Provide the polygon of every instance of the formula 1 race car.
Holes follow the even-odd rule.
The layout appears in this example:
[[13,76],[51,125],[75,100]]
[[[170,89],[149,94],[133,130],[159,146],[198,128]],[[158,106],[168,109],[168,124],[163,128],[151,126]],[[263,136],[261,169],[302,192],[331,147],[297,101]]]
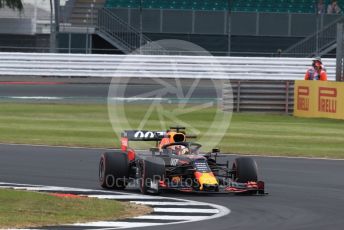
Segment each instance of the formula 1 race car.
[[[115,150],[107,152],[101,155],[99,166],[99,180],[101,187],[109,189],[125,189],[128,184],[136,184],[143,194],[158,194],[163,190],[176,190],[186,192],[209,193],[263,194],[265,194],[264,189],[264,182],[258,181],[257,170],[257,164],[252,158],[246,157],[239,157],[230,165],[228,161],[220,164],[219,160],[221,156],[218,149],[214,149],[208,153],[201,153],[201,144],[190,142],[186,140],[195,137],[186,135],[184,127],[171,127],[168,131],[164,132],[133,130],[123,131],[121,139],[121,150]],[[148,151],[138,151],[134,150],[129,147],[129,141],[156,141],[156,146]]]

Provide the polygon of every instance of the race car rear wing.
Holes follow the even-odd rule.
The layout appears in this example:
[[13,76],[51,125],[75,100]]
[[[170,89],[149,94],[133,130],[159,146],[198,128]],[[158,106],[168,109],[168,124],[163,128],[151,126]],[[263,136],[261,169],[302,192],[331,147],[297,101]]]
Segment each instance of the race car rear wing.
[[162,131],[155,131],[137,130],[126,130],[122,133],[121,137],[125,137],[126,138],[130,141],[159,141],[167,135],[166,132]]
[[129,147],[129,141],[156,141],[157,143],[167,136],[168,136],[166,132],[162,131],[156,131],[138,130],[125,130],[121,135],[121,147],[122,151],[127,151]]
[[[196,138],[196,136],[192,135],[186,135],[184,131],[180,131],[180,129],[186,129],[184,128],[183,128],[178,127],[177,131],[175,127],[171,127],[171,130],[174,129],[174,131],[158,131],[136,130],[125,130],[121,135],[121,147],[122,151],[127,151],[127,150],[129,146],[129,141],[153,141],[157,142],[157,148],[159,143],[159,142],[166,138],[169,139],[168,143],[175,142],[182,142],[186,141],[186,138]],[[178,131],[180,132],[175,132]]]

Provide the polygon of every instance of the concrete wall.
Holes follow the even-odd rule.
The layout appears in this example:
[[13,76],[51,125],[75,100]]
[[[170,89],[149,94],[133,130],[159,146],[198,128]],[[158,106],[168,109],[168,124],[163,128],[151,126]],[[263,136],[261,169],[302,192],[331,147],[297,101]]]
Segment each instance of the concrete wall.
[[0,21],[0,34],[17,34],[28,35],[32,35],[36,32],[36,28],[35,24],[33,20],[29,18],[1,18]]
[[36,35],[29,35],[7,34],[1,34],[0,39],[0,51],[5,52],[49,52],[49,35],[44,34]]

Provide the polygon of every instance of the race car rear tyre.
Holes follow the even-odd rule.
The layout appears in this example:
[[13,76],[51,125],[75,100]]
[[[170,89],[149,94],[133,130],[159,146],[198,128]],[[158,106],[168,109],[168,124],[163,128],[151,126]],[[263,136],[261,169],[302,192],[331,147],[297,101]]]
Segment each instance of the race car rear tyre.
[[257,165],[254,159],[247,157],[239,157],[241,158],[236,158],[232,169],[235,173],[234,174],[234,180],[241,183],[245,183],[249,181],[258,181],[258,172]]
[[114,189],[121,190],[126,188],[129,175],[128,157],[126,153],[119,151],[114,151],[110,152],[107,152],[101,155],[99,166],[99,182],[102,187],[108,189]]
[[165,172],[165,163],[163,159],[156,157],[147,157],[147,158],[140,160],[139,165],[140,163],[140,189],[141,193],[146,194],[154,194],[156,195],[160,193],[159,182],[164,178]]

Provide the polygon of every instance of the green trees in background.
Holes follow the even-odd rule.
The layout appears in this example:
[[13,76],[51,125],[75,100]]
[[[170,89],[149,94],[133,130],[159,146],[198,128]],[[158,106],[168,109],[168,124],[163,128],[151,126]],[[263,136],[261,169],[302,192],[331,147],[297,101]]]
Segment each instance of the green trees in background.
[[6,6],[12,9],[17,10],[21,10],[23,9],[23,5],[21,0],[0,0],[0,8],[2,8]]

